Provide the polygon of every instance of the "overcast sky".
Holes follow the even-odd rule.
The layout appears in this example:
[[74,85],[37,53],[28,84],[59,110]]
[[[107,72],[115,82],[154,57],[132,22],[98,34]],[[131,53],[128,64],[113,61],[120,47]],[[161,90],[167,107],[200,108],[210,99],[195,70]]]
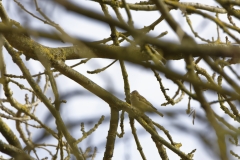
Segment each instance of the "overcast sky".
[[[152,103],[158,110],[163,112],[179,110],[182,114],[174,118],[166,115],[162,118],[152,114],[146,114],[148,115],[167,129],[171,134],[174,141],[182,144],[181,150],[187,154],[197,147],[194,157],[195,160],[211,160],[214,158],[203,147],[199,147],[199,141],[191,135],[196,131],[205,131],[208,136],[214,135],[214,132],[210,130],[208,124],[203,124],[201,120],[195,119],[195,125],[192,125],[192,118],[184,113],[187,108],[187,102],[188,98],[186,95],[183,101],[173,106],[170,105],[165,107],[160,105],[166,101],[161,92],[157,81],[153,74],[150,70],[131,64],[127,63],[126,67],[128,72],[131,91],[136,90]],[[62,76],[57,79],[58,86],[61,94],[76,92],[80,94],[68,99],[68,102],[62,106],[62,114],[65,121],[70,122],[92,119],[96,120],[102,115],[109,116],[110,110],[108,104],[89,92],[84,93],[85,89],[66,77]],[[42,5],[43,9],[52,10],[51,16],[52,20],[60,25],[66,32],[75,37],[79,37],[95,41],[110,37],[110,30],[108,25],[94,21],[85,17],[74,14],[70,12],[66,12],[62,7],[57,7],[47,1],[47,6]],[[105,89],[111,92],[120,99],[124,101],[124,86],[119,63],[117,62],[105,71],[98,74],[87,74],[86,71],[90,71],[104,67],[114,61],[107,59],[91,59],[88,63],[75,68],[78,71]],[[116,141],[117,144],[115,150],[113,160],[134,160],[141,159],[139,152],[138,152],[130,130],[128,117],[125,120],[125,129],[126,135],[121,139],[117,138]],[[17,5],[13,1],[9,2],[3,1],[3,5],[7,6],[7,11],[10,17],[26,26],[48,31],[53,31],[53,28],[38,21],[26,13],[22,12],[19,15],[19,10]],[[191,20],[194,27],[202,37],[211,39],[213,36],[216,40],[216,25],[207,21],[200,16],[190,15]],[[136,122],[136,126],[144,152],[145,152],[147,159],[160,159],[155,146],[149,134],[146,134],[145,130]],[[130,11],[134,20],[134,27],[141,28],[154,22],[160,14],[157,10],[147,13],[143,11]],[[108,129],[108,123],[99,127],[88,140],[84,140],[79,146],[85,149],[90,146],[94,147],[94,145],[105,143]],[[177,37],[164,21],[149,34],[155,36],[167,30],[168,34],[164,39],[177,41]],[[188,34],[193,35],[180,11],[173,10],[171,13],[175,19],[183,28]],[[74,1],[78,4],[92,9],[97,12],[102,12],[99,4],[91,1]],[[44,39],[35,39],[42,44],[48,46],[53,47],[70,46],[71,44],[56,42]],[[44,70],[41,64],[33,60],[26,62],[29,67],[31,66],[31,73],[34,74]],[[164,80],[165,87],[171,89],[167,92],[171,98],[175,93],[177,87],[173,88],[173,83],[165,79],[164,75],[160,74]],[[172,68],[177,69],[181,72],[185,71],[185,66],[183,61],[173,61],[168,64]],[[192,106],[200,116],[204,114],[198,103],[192,101]],[[105,147],[98,148],[96,160],[99,160],[103,158]],[[46,118],[48,111],[43,105],[39,110],[43,114],[39,114],[40,119]],[[72,132],[75,138],[81,138],[80,125]],[[13,65],[8,71],[12,74],[20,75],[22,73]],[[24,98],[24,94],[14,86],[13,87],[20,92],[14,94],[19,95],[18,100],[23,103]],[[185,124],[189,130],[181,130],[175,126],[179,123]],[[170,160],[180,158],[168,150]],[[211,5],[216,3],[214,1],[202,0],[201,3]],[[12,64],[11,59],[6,53],[5,56],[8,64]],[[70,65],[80,61],[74,60],[65,62]],[[26,8],[36,13],[35,9],[26,6]],[[209,99],[217,96],[209,93]],[[27,21],[22,18],[24,14],[29,20]],[[167,139],[163,133],[159,131],[160,135]],[[51,89],[47,94],[52,97]],[[110,13],[114,15],[111,9],[109,9]],[[126,15],[124,10],[122,9],[123,15]],[[222,42],[226,38],[222,36]],[[44,85],[44,77],[41,84]],[[50,124],[54,126],[54,120]],[[197,40],[198,44],[203,42]],[[136,1],[128,1],[132,3]],[[192,0],[190,2],[198,2]],[[223,115],[225,113],[218,112]],[[15,123],[9,122],[13,125]]]

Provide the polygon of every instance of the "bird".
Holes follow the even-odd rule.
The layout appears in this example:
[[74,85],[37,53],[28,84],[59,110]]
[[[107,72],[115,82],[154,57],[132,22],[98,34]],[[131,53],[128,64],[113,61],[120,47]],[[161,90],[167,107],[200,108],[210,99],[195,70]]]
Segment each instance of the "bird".
[[131,92],[130,97],[131,105],[136,108],[138,108],[141,112],[145,113],[143,112],[154,112],[161,116],[162,118],[163,116],[163,114],[159,112],[158,111],[153,105],[142,96],[138,93],[139,92],[135,90]]

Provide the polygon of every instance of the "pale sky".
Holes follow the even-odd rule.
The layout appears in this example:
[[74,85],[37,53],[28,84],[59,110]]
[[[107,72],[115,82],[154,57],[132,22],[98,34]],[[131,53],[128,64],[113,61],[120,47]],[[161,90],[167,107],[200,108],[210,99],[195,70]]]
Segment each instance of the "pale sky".
[[[126,68],[127,68],[131,90],[137,90],[147,99],[160,111],[170,111],[179,110],[182,114],[175,119],[166,115],[162,118],[152,114],[147,114],[157,122],[166,128],[170,133],[174,141],[178,143],[183,143],[180,149],[187,154],[197,147],[197,150],[194,155],[194,160],[211,160],[214,158],[203,147],[199,147],[200,143],[193,135],[193,131],[198,131],[205,130],[207,135],[215,134],[210,132],[207,124],[203,124],[201,120],[195,119],[195,125],[192,125],[192,118],[183,113],[187,107],[187,102],[188,98],[186,95],[183,101],[173,106],[169,105],[165,107],[159,106],[166,101],[161,92],[157,81],[152,72],[142,67],[127,63]],[[96,21],[70,13],[66,13],[63,9],[52,5],[53,10],[51,17],[53,21],[57,23],[68,33],[73,36],[86,38],[94,40],[100,40],[104,38],[108,38],[110,34],[110,30],[108,25],[100,24]],[[108,104],[101,100],[91,93],[85,95],[79,95],[69,99],[67,103],[62,106],[62,114],[64,119],[68,122],[79,121],[94,118],[95,121],[102,115],[109,116],[110,110]],[[107,59],[91,59],[88,63],[75,68],[79,72],[98,84],[105,89],[112,92],[120,99],[124,100],[123,80],[118,61],[104,72],[97,74],[90,75],[85,71],[90,71],[104,67],[114,61]],[[130,130],[128,117],[125,120],[125,131],[126,135],[121,139],[117,138],[113,160],[134,160],[141,159]],[[205,20],[202,17],[191,15],[192,23],[202,37],[211,39],[212,36],[216,39],[217,32],[215,24]],[[159,155],[149,134],[145,134],[145,130],[136,122],[136,127],[139,134],[139,138],[147,159],[159,159]],[[24,13],[31,21],[24,22],[14,9],[18,6],[12,1],[5,6],[8,6],[7,11],[10,17],[28,26],[48,31],[55,30]],[[108,122],[101,126],[90,136],[90,139],[84,140],[79,146],[85,149],[90,146],[94,147],[97,144],[105,143],[108,130]],[[156,20],[159,15],[157,11],[147,13],[143,11],[131,11],[135,26],[140,28],[151,23]],[[61,76],[57,80],[60,93],[70,93],[74,91],[82,92],[87,91],[68,78]],[[168,34],[165,39],[177,41],[177,38],[165,21],[155,28],[151,35],[159,35],[161,32],[168,31]],[[186,32],[193,36],[188,26],[185,19],[179,11],[171,11],[172,14],[181,25]],[[32,60],[27,62],[28,66],[35,66],[31,69],[32,75],[44,70],[41,64]],[[40,38],[39,42],[45,46],[55,47],[67,46],[71,44],[57,43]],[[101,12],[99,4],[89,1],[75,1],[75,2]],[[181,72],[185,70],[184,62],[180,61],[173,61],[168,63],[170,67],[177,69]],[[168,92],[170,97],[174,95],[176,88],[172,88],[173,83],[166,80],[164,75],[160,74],[165,81],[163,82],[166,88],[170,89]],[[201,115],[205,115],[198,103],[191,101],[192,107]],[[44,119],[47,113],[45,105],[37,110],[43,113],[38,115],[40,119]],[[75,138],[81,138],[80,123],[78,127],[72,131]],[[98,149],[96,160],[101,160],[104,154],[105,147]],[[20,75],[22,73],[13,65],[8,71],[12,74]],[[167,149],[168,155],[170,160],[179,159],[179,157],[172,153]],[[185,124],[189,130],[180,130],[175,124]],[[211,5],[216,2],[213,1],[202,0],[201,3]],[[19,90],[19,101],[23,102],[25,96]],[[12,63],[9,56],[6,53],[5,56],[9,64]],[[73,64],[80,61],[67,61],[67,64]],[[89,129],[94,126],[95,122],[85,129]],[[163,133],[159,131],[160,135],[167,139]],[[52,96],[50,89],[47,94]],[[210,92],[209,100],[213,97]],[[41,86],[45,79],[42,78]],[[222,36],[222,42],[226,38]],[[54,126],[54,120],[50,123]],[[32,12],[35,9],[29,8]],[[46,156],[46,152],[41,152]],[[48,143],[55,142],[50,140]],[[180,2],[189,2],[183,0]],[[191,0],[192,3],[197,1]],[[5,0],[2,4],[6,4]],[[197,43],[201,43],[198,39]],[[114,13],[110,10],[112,15]],[[124,15],[126,15],[123,9]],[[33,137],[35,136],[33,131]]]

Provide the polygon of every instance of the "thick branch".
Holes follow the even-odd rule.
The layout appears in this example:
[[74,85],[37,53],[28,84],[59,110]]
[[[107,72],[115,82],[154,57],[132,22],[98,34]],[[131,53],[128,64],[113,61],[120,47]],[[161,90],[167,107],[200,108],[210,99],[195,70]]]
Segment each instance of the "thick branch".
[[11,145],[9,145],[0,140],[0,148],[1,152],[6,154],[10,156],[16,158],[14,159],[23,160],[34,160],[34,158],[33,158],[27,154],[22,150],[21,150],[18,148]]
[[[147,54],[142,51],[139,47],[135,47],[131,46],[125,47],[105,45],[100,45],[88,42],[78,40],[77,45],[66,47],[52,48],[44,46],[38,43],[33,40],[28,36],[26,36],[26,32],[22,30],[12,29],[0,25],[0,31],[4,31],[4,36],[13,47],[23,52],[28,59],[31,58],[37,60],[39,59],[38,55],[43,53],[47,53],[52,59],[61,59],[66,60],[86,58],[100,58],[121,59],[131,61],[138,61],[149,60],[150,58]],[[145,43],[153,44],[157,51],[162,54],[166,60],[174,60],[183,59],[186,54],[191,54],[195,57],[200,57],[204,55],[220,57],[239,57],[236,55],[240,55],[240,50],[239,46],[232,46],[221,44],[209,44],[191,45],[185,44],[181,45],[173,43],[161,41],[145,35],[142,35]],[[58,35],[50,34],[43,32],[39,32],[39,35],[49,38],[54,39],[58,39]]]

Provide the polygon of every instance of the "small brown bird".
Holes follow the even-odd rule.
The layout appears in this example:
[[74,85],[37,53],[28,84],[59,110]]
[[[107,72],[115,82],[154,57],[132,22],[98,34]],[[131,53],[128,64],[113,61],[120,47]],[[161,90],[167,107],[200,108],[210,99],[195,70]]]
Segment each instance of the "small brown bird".
[[135,90],[133,91],[132,91],[130,96],[131,104],[132,106],[137,108],[142,112],[154,112],[161,116],[162,118],[163,116],[163,114],[157,111],[157,109],[148,101]]

